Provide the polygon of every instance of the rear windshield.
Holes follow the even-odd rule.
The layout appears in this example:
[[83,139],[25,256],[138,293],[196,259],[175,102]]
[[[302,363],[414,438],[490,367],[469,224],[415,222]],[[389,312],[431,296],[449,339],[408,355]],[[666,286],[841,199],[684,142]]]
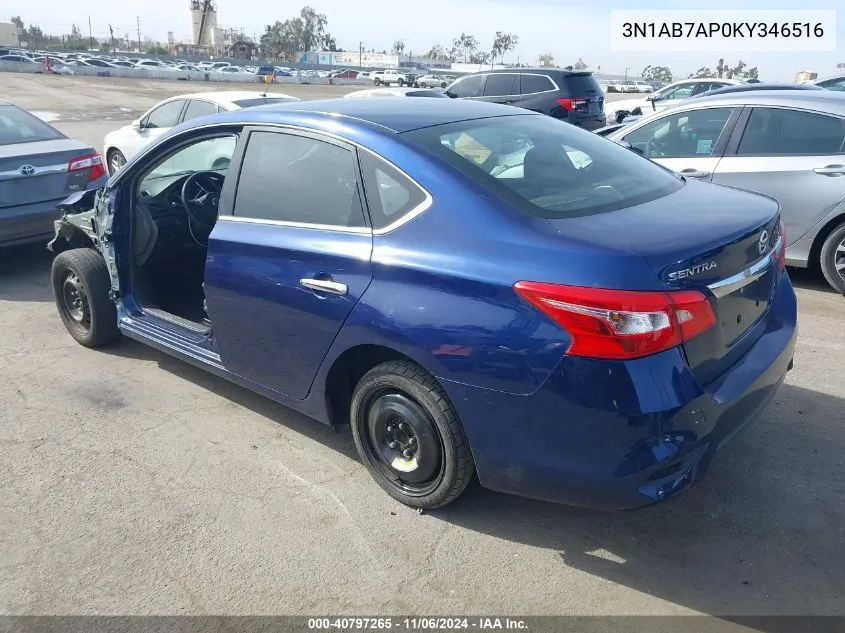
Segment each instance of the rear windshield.
[[293,101],[295,99],[286,98],[258,97],[255,98],[233,101],[234,104],[240,108],[246,108],[255,106],[285,103]]
[[508,204],[528,214],[548,219],[559,219],[610,212],[643,203],[668,195],[683,186],[683,180],[668,170],[607,139],[546,116],[527,115],[465,121],[411,131],[404,135],[461,172]]
[[581,96],[586,96],[602,92],[601,88],[593,75],[571,75],[564,77],[563,82],[562,89],[574,97]]
[[0,145],[7,145],[64,138],[58,131],[36,117],[13,105],[0,105]]

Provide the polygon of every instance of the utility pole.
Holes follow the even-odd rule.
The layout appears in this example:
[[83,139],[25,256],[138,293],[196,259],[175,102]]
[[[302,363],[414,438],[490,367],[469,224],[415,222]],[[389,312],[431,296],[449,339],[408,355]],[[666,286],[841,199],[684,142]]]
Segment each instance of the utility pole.
[[93,50],[94,48],[92,32],[91,18],[89,14],[88,18],[89,28],[89,50]]
[[625,69],[625,80],[627,80],[628,75],[628,71],[631,69],[628,67],[627,67]]
[[359,68],[362,68],[362,62],[363,46],[363,42],[359,42]]
[[140,17],[136,16],[137,31],[138,45],[138,51],[139,55],[142,51],[141,46],[141,40],[140,21]]
[[111,24],[109,24],[110,40],[111,47],[111,51],[112,55],[115,51],[114,34],[114,30]]

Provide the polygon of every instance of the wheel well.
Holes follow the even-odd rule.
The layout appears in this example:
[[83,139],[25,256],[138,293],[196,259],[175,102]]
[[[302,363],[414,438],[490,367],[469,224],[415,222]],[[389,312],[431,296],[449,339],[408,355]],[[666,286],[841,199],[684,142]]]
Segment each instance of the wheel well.
[[91,248],[95,247],[94,241],[81,229],[72,225],[65,224],[60,230],[53,244],[52,251],[57,254],[66,250],[77,248]]
[[819,260],[821,247],[829,235],[839,226],[845,222],[845,214],[841,214],[828,221],[815,237],[810,250],[808,265],[809,268],[818,269],[820,264]]
[[353,391],[360,380],[370,369],[385,362],[396,360],[407,360],[414,362],[410,358],[392,349],[377,345],[361,345],[349,349],[342,353],[334,362],[328,373],[326,381],[325,397],[329,416],[329,421],[333,426],[338,427],[349,424],[349,410]]

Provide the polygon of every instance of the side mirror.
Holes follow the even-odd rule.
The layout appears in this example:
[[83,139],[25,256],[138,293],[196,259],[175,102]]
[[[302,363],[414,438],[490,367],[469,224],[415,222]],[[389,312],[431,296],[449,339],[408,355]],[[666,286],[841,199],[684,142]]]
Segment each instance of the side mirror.
[[142,121],[141,119],[137,119],[133,121],[131,125],[133,129],[138,130],[144,129],[143,128]]

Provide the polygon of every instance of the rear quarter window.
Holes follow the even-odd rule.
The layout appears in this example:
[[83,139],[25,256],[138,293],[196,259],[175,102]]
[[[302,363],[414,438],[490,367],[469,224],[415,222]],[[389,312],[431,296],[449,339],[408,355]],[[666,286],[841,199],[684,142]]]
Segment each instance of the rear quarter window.
[[524,95],[554,90],[555,89],[555,85],[549,77],[544,75],[530,74],[522,74],[520,77],[520,93]]

